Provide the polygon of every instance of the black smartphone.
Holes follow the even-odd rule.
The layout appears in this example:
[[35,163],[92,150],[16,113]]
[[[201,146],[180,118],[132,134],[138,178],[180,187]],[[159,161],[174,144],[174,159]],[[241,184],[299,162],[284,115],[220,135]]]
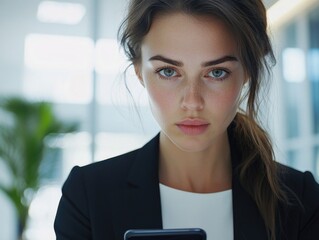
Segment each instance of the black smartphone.
[[206,240],[206,233],[203,229],[197,228],[182,228],[178,229],[137,229],[125,231],[124,240]]

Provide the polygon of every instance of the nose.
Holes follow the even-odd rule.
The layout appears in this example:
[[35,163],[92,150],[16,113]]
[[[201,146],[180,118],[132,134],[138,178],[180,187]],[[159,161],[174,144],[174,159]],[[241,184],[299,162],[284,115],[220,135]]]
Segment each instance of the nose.
[[185,91],[183,95],[181,106],[183,110],[198,111],[202,110],[204,107],[203,91],[202,90],[199,83],[193,83],[188,85],[187,85],[184,90]]

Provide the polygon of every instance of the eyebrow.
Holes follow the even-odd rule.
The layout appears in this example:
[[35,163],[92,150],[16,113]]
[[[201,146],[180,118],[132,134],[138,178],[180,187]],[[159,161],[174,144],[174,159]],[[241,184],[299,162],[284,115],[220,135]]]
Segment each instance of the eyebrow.
[[206,62],[205,62],[202,64],[200,64],[204,67],[212,66],[215,65],[226,62],[230,61],[233,62],[233,61],[238,62],[238,59],[234,56],[224,56],[224,57],[214,60]]
[[167,58],[161,55],[156,55],[152,57],[148,60],[151,61],[157,60],[160,61],[180,67],[184,65],[183,64],[182,62]]
[[[218,59],[202,63],[201,66],[206,67],[215,65],[229,61],[237,61],[238,63],[238,59],[234,56],[232,56],[228,55],[230,56],[225,56]],[[161,61],[166,63],[171,64],[178,67],[182,67],[183,65],[183,63],[179,61],[171,59],[168,58],[161,55],[155,55],[148,60],[151,61]]]

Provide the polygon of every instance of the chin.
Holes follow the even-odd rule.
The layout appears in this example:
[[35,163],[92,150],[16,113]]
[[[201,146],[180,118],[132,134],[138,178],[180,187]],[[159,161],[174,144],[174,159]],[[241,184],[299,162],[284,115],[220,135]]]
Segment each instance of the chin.
[[178,149],[182,150],[180,151],[191,153],[202,152],[208,149],[211,144],[206,143],[208,142],[192,141],[187,141],[185,138],[185,140],[178,142],[176,142],[174,143]]

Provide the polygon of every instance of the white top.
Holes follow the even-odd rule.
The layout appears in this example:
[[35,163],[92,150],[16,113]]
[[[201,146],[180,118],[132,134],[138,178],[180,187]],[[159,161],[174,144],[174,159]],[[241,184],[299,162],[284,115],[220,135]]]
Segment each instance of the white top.
[[160,189],[163,229],[176,228],[201,228],[206,231],[207,236],[207,240],[234,240],[233,231],[233,222],[232,199],[232,190],[228,190],[215,193],[203,193],[205,194],[188,192],[172,188],[162,184],[160,184]]

